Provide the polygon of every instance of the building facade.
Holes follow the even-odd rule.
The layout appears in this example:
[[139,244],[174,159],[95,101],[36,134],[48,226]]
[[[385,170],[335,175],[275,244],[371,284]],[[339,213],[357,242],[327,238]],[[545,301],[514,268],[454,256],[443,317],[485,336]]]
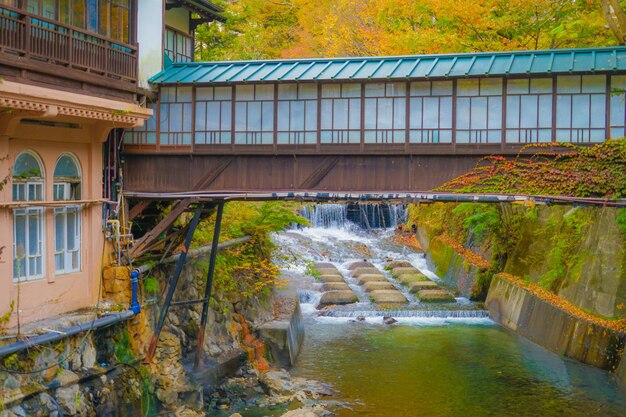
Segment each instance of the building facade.
[[220,9],[205,1],[179,1],[172,3],[149,0],[0,0],[0,316],[10,313],[10,325],[28,322],[95,305],[98,298],[102,266],[108,257],[105,253],[105,235],[107,231],[107,212],[118,210],[115,193],[118,165],[111,165],[119,148],[117,139],[125,129],[142,126],[152,113],[145,104],[155,97],[147,82],[148,77],[161,70],[169,58],[189,60],[193,57],[193,28],[199,23],[215,18]]

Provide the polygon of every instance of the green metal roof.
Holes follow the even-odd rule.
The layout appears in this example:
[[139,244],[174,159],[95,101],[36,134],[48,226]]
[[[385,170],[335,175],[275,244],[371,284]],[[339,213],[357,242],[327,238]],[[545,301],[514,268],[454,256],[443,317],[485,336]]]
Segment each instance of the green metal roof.
[[484,53],[474,53],[385,57],[279,60],[237,61],[176,63],[151,78],[150,82],[156,84],[218,84],[229,83],[294,81],[364,80],[451,78],[487,76],[532,75],[558,73],[580,73],[626,71],[626,47],[608,47],[602,48],[546,50]]

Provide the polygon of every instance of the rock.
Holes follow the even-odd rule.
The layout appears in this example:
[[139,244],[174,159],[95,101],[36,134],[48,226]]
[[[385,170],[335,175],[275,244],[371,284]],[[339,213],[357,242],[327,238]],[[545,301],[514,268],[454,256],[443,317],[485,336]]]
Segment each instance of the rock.
[[71,371],[63,369],[57,376],[54,380],[60,385],[58,386],[64,387],[72,384],[76,384],[79,380],[79,379],[78,375]]
[[362,322],[366,320],[367,319],[363,316],[357,316],[355,319],[355,321],[360,322]]
[[279,371],[273,370],[264,374],[259,377],[259,382],[261,386],[266,394],[276,396],[289,394],[293,391],[293,386],[290,375],[285,371]]
[[329,283],[325,283],[322,287],[322,291],[326,292],[327,291],[345,291],[350,290],[350,288],[348,284],[344,282],[331,282]]
[[395,267],[397,268],[393,268],[391,272],[393,276],[397,278],[405,274],[415,274],[420,273],[418,269],[413,267]]
[[367,257],[371,257],[371,251],[369,247],[365,244],[360,242],[354,241],[347,241],[349,242],[345,242],[346,247],[359,254],[359,256]]
[[402,284],[406,285],[410,285],[412,283],[422,281],[430,281],[430,279],[423,274],[419,273],[409,273],[401,275],[397,278]]
[[8,390],[16,390],[20,388],[21,383],[19,379],[13,375],[8,374],[10,375],[7,375],[7,378],[4,383],[4,388]]
[[320,306],[336,304],[348,304],[358,302],[358,298],[354,292],[350,290],[346,291],[332,291],[324,293],[321,299],[319,304]]
[[349,265],[348,268],[351,272],[352,271],[358,268],[374,268],[374,265],[369,262],[362,261],[364,262],[356,262]]
[[83,393],[80,389],[78,383],[67,387],[57,389],[56,394],[56,399],[64,415],[77,416],[86,416],[90,414],[88,401]]
[[339,274],[339,272],[337,268],[335,267],[331,267],[333,268],[316,268],[317,272],[321,275],[330,275]]
[[363,287],[363,289],[367,292],[369,292],[377,290],[391,290],[395,289],[395,288],[392,283],[391,283],[387,281],[370,281],[368,282],[364,282]]
[[321,269],[332,269],[337,270],[336,266],[331,263],[327,263],[322,262],[318,263],[315,263],[314,266],[318,271]]
[[243,417],[242,415],[238,413],[233,413],[235,414],[230,415],[230,417]]
[[425,302],[453,302],[456,300],[449,293],[442,289],[426,289],[424,290],[419,290],[417,294],[420,301]]
[[319,280],[326,283],[332,282],[336,282],[345,283],[345,282],[342,276],[337,274],[324,274],[319,277]]
[[96,350],[90,338],[87,342],[82,352],[82,366],[85,368],[93,368],[96,363]]
[[383,319],[383,323],[387,325],[391,325],[392,324],[397,323],[397,320],[392,317],[388,316],[384,316]]
[[366,267],[364,268],[360,267],[362,268],[357,268],[352,271],[351,275],[354,277],[359,277],[365,274],[383,274],[377,268],[371,267]]
[[375,302],[379,304],[393,304],[404,303],[408,302],[405,296],[400,292],[396,290],[377,290],[371,292],[370,296],[373,300]]
[[388,280],[381,274],[364,274],[358,277],[358,283],[359,285],[363,285],[368,282],[388,282]]
[[303,409],[298,409],[290,411],[282,415],[281,417],[318,417],[318,415],[314,413],[314,412],[307,408],[301,408]]

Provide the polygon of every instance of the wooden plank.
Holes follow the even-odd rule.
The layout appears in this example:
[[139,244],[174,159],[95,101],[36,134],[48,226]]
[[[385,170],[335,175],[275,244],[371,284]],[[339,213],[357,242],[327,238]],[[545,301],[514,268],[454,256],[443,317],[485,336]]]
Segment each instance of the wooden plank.
[[190,205],[197,202],[197,199],[191,198],[181,200],[174,204],[169,214],[151,230],[147,233],[142,238],[138,239],[130,250],[129,255],[131,259],[137,258],[146,253],[148,247],[152,245],[157,240],[162,233],[169,229],[182,213],[186,211]]
[[328,174],[336,165],[340,158],[339,156],[334,156],[330,157],[326,157],[316,170],[310,174],[308,178],[307,178],[300,184],[299,189],[305,190],[314,189]]
[[232,156],[231,157],[227,157],[218,161],[215,167],[211,170],[203,177],[193,186],[192,190],[197,191],[203,191],[207,189],[229,166],[233,161],[236,158]]

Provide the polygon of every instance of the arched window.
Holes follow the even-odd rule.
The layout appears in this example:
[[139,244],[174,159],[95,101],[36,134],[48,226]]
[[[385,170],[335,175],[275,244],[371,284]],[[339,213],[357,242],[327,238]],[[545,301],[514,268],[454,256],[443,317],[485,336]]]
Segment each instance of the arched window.
[[[60,274],[80,271],[81,225],[80,206],[68,203],[68,205],[54,209],[55,260],[55,273]],[[54,172],[53,196],[55,201],[69,201],[81,200],[81,177],[78,164],[75,158],[68,154],[62,154],[57,161]]]
[[[15,281],[38,279],[43,277],[44,244],[43,209],[39,207],[31,207],[14,210],[14,259],[13,276]],[[37,155],[30,151],[25,151],[16,158],[12,172],[13,200],[27,202],[42,201],[44,196],[44,175],[41,162]]]

